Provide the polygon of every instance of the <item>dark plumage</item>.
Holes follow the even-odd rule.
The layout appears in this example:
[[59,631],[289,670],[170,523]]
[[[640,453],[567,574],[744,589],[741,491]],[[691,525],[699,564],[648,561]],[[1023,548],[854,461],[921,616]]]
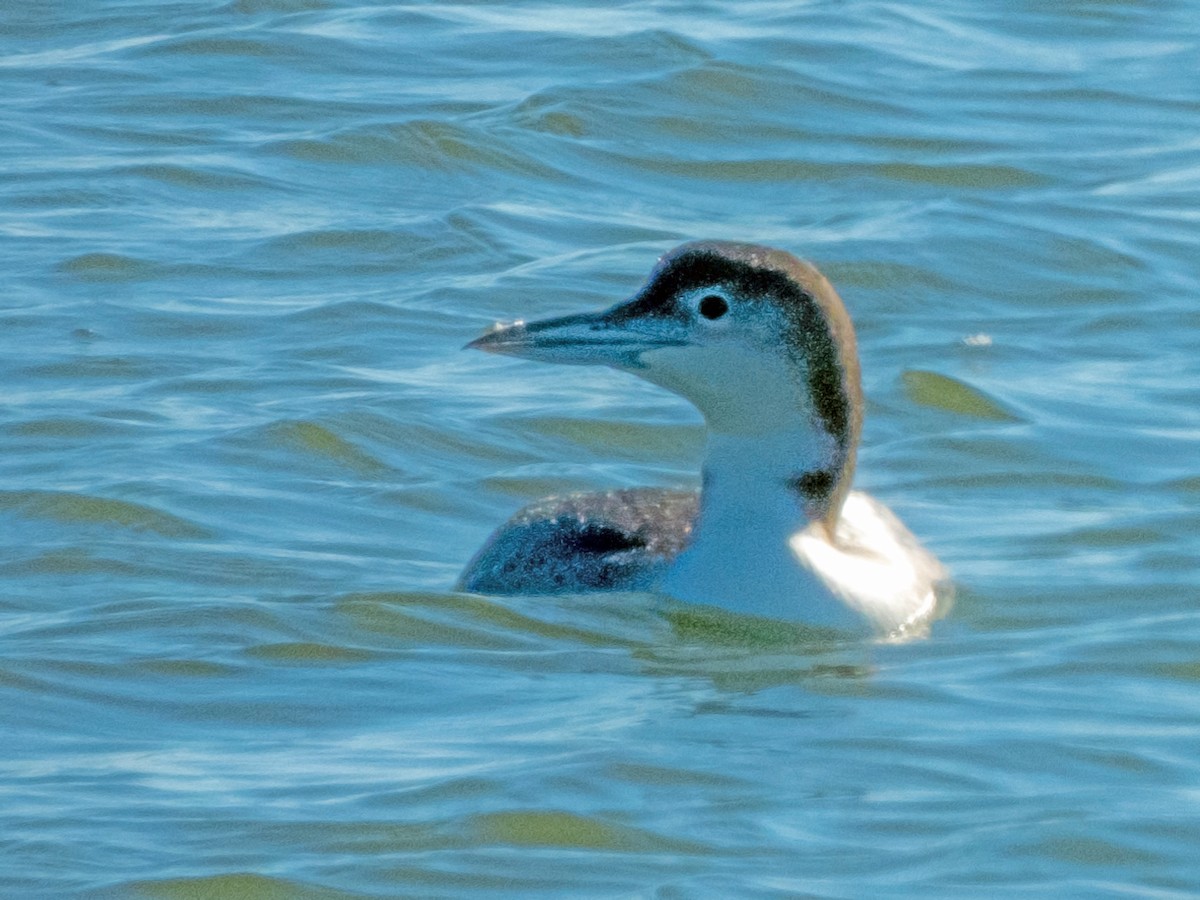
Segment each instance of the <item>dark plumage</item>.
[[475,592],[533,594],[646,589],[657,572],[686,547],[699,506],[696,492],[643,488],[544,499],[524,508],[494,533],[466,567],[457,589]]

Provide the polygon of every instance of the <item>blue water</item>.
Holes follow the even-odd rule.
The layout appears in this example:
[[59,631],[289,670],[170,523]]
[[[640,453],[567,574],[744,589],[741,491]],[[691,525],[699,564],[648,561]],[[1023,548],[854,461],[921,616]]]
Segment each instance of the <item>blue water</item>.
[[[1192,3],[904,4],[887,2],[400,5],[327,0],[10,4],[0,20],[0,868],[3,897],[536,897],[1195,896],[1200,885],[1200,20]],[[628,295],[663,250],[700,236],[767,242],[814,260],[835,282],[856,320],[869,405],[857,484],[891,504],[954,572],[959,600],[928,640],[899,646],[824,643],[644,597],[493,598],[451,593],[456,575],[492,528],[525,502],[557,491],[695,483],[703,436],[697,415],[677,399],[626,375],[459,353],[491,321],[592,309]]]

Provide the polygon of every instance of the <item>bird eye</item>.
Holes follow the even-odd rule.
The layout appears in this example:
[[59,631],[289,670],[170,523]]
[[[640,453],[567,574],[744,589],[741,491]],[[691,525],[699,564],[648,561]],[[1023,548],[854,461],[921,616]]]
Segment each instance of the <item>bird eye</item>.
[[698,304],[698,310],[701,315],[708,319],[713,320],[719,319],[727,313],[729,308],[727,301],[719,295],[711,294],[703,297]]

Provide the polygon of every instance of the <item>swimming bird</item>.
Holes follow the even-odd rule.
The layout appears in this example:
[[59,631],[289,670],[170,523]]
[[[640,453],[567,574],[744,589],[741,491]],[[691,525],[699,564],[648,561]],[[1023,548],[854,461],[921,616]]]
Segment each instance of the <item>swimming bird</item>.
[[467,566],[457,587],[465,591],[507,595],[643,590],[756,616],[898,637],[922,633],[939,613],[947,572],[885,505],[851,486],[862,424],[863,400],[855,336],[850,317],[831,283],[813,266],[784,251],[742,242],[701,241],[684,244],[660,258],[643,287],[631,298],[605,311],[497,326],[466,347],[547,362],[606,365],[632,373],[688,399],[705,418],[707,437],[700,492],[651,488],[552,498],[527,506],[495,532]]

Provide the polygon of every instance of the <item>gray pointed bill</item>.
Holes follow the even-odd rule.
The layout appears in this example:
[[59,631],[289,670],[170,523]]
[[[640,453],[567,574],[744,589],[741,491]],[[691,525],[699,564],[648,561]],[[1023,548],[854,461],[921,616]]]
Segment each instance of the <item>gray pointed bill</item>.
[[521,321],[500,325],[467,344],[465,348],[555,363],[585,365],[608,365],[620,368],[640,368],[640,353],[651,350],[683,346],[687,343],[683,327],[668,319],[631,314],[631,301],[598,313],[578,314],[529,322]]

